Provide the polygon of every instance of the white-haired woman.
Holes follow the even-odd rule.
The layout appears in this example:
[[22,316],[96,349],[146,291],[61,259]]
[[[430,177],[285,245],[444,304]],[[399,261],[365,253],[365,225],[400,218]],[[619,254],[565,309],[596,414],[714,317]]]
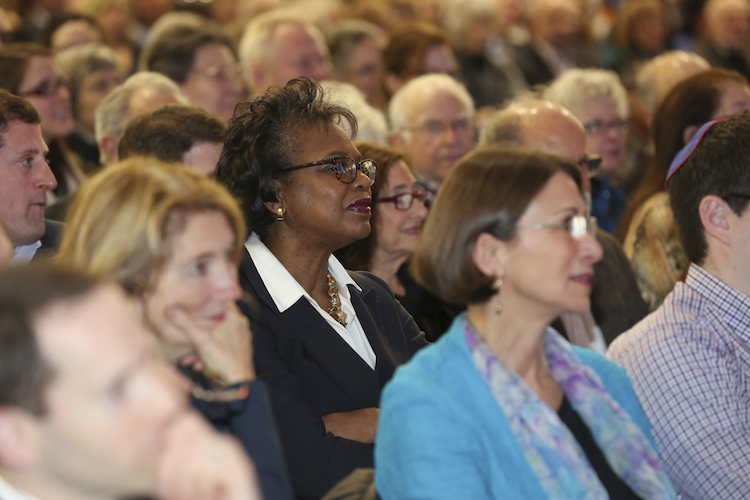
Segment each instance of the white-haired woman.
[[607,70],[587,69],[572,69],[559,76],[544,92],[543,99],[565,106],[580,119],[586,131],[588,153],[599,155],[602,159],[599,171],[592,180],[592,214],[596,217],[600,227],[610,233],[614,232],[625,208],[626,200],[625,195],[611,183],[612,175],[625,164],[627,134],[629,127],[629,109],[626,92],[616,73]]

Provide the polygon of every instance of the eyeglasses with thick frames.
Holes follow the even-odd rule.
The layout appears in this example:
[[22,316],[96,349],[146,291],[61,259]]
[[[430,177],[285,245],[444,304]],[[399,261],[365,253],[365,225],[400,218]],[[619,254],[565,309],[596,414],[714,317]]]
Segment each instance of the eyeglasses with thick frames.
[[586,154],[578,161],[578,165],[583,169],[585,174],[587,170],[588,177],[591,178],[595,177],[599,169],[602,162],[602,158],[598,155],[590,154]]
[[27,97],[48,97],[56,95],[66,84],[65,80],[61,78],[59,78],[52,80],[46,80],[42,82],[35,88],[25,92],[19,92],[19,96],[26,98]]
[[420,187],[411,192],[402,193],[391,197],[383,198],[376,200],[376,203],[392,202],[397,210],[404,211],[409,210],[412,206],[415,199],[424,203],[427,197],[427,190]]
[[567,231],[574,240],[579,241],[583,239],[587,234],[595,235],[598,227],[596,218],[591,216],[583,216],[581,215],[572,217],[565,221],[558,223],[541,223],[517,226],[516,229],[563,229]]
[[338,180],[343,183],[348,184],[354,182],[358,170],[370,180],[371,185],[375,183],[376,177],[376,164],[375,160],[365,159],[358,161],[345,156],[343,157],[334,157],[286,168],[286,172],[322,165],[331,165]]

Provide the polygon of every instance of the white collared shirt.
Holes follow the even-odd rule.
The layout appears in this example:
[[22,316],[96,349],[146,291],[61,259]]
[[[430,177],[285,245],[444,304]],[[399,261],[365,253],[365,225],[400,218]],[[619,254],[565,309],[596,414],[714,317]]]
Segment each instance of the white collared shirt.
[[[19,246],[15,248],[13,257],[12,257],[9,264],[16,265],[21,265],[28,264],[34,256],[36,252],[41,246],[41,241],[39,240],[34,243],[27,245]],[[1,496],[0,500],[4,500]]]
[[0,475],[0,500],[37,500],[36,498],[18,490],[12,486],[5,480]]
[[347,322],[346,326],[341,325],[312,298],[265,245],[256,234],[252,233],[245,244],[251,258],[261,278],[278,310],[283,313],[304,296],[316,310],[336,332],[373,370],[376,365],[376,356],[359,321],[351,301],[348,285],[354,286],[357,290],[362,291],[343,266],[332,254],[329,258],[328,263],[329,271],[338,284],[342,310],[346,314]]

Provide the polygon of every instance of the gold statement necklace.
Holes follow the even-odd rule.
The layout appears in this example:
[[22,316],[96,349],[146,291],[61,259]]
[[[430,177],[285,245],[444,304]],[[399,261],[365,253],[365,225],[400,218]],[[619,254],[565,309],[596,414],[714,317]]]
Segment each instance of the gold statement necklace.
[[327,309],[327,313],[331,315],[337,322],[346,327],[346,314],[341,307],[341,301],[339,291],[336,280],[333,277],[329,270],[327,273],[327,288],[331,306]]

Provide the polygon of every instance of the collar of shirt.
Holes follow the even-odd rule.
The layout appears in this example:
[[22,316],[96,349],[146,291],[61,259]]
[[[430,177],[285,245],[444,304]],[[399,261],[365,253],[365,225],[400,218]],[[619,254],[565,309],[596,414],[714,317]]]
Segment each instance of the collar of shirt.
[[357,316],[351,300],[349,285],[355,287],[358,291],[362,291],[338,260],[332,254],[328,261],[328,268],[338,285],[342,311],[346,314],[347,322],[346,326],[340,324],[315,301],[294,278],[283,265],[260,240],[254,232],[247,241],[245,245],[265,286],[279,311],[284,312],[297,302],[304,297],[331,327],[371,368],[375,370],[377,358]]
[[[259,238],[256,233],[252,233],[245,244],[245,246],[251,257],[261,278],[276,306],[280,312],[284,312],[298,301],[302,297],[306,297],[315,304],[314,300],[294,278],[283,265],[272,253]],[[328,266],[333,278],[337,281],[342,298],[350,299],[347,285],[352,285],[361,292],[361,289],[346,271],[342,264],[337,260],[335,256],[331,255],[328,261]]]
[[747,311],[750,311],[750,298],[727,284],[699,266],[691,263],[685,281],[685,285],[691,288],[715,307],[715,313],[725,321],[744,342],[750,344],[750,316]]
[[39,240],[32,244],[15,247],[14,256],[11,258],[10,263],[16,265],[28,264],[34,256],[36,252],[41,246],[41,241]]
[[5,500],[37,500],[36,497],[33,497],[25,493],[20,491],[11,485],[5,480],[0,475],[0,499]]

